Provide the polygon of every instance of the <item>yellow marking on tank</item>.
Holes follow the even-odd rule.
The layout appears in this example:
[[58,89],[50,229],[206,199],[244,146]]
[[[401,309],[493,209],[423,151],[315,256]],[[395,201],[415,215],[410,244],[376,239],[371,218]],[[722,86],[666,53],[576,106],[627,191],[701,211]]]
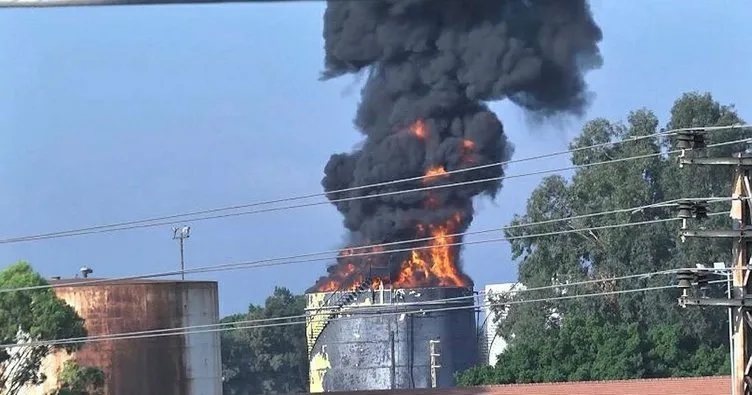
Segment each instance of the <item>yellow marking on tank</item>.
[[327,317],[330,313],[330,309],[321,308],[325,302],[327,295],[326,293],[314,293],[308,295],[307,307],[310,309],[320,309],[320,311],[310,313],[306,319],[306,336],[309,355],[312,351],[314,345],[321,332],[328,322]]
[[326,346],[322,346],[322,352],[316,354],[311,358],[310,365],[310,387],[309,391],[312,393],[317,393],[324,392],[324,379],[325,375],[331,366],[326,350]]

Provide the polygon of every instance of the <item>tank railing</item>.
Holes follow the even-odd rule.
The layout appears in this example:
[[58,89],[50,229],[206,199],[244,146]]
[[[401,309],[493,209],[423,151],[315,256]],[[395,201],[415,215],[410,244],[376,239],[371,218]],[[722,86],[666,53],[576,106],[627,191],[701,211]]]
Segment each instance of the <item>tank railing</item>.
[[[319,336],[331,320],[337,317],[345,306],[355,301],[360,293],[370,290],[372,282],[372,278],[366,278],[355,288],[347,291],[340,289],[332,293],[319,308],[311,314],[312,318],[323,313],[324,310],[328,310],[329,312],[324,319],[311,322],[312,327],[308,344],[310,353]],[[330,302],[339,295],[339,299],[334,303]]]

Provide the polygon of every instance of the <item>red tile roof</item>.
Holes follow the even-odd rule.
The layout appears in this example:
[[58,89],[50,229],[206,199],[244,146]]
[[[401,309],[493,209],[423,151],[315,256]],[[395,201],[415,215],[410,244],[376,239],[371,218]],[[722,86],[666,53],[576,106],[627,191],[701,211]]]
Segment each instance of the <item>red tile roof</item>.
[[726,395],[730,393],[730,376],[717,376],[711,377],[648,379],[556,383],[503,385],[439,389],[387,390],[375,391],[337,392],[340,395],[451,395],[614,395]]
[[606,381],[555,383],[520,385],[511,385],[480,387],[485,389],[484,393],[490,395],[515,395],[519,394],[540,395],[560,394],[573,395],[683,395],[687,394],[698,395],[726,395],[730,393],[731,377],[723,376],[721,377],[680,378]]

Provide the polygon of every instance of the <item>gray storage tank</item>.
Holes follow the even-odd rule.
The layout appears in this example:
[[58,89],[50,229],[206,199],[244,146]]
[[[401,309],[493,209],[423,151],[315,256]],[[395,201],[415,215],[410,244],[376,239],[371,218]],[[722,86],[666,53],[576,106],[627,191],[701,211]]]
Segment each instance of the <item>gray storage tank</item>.
[[307,294],[307,331],[310,366],[310,392],[346,391],[446,387],[454,386],[454,372],[465,370],[476,363],[476,339],[473,291],[469,288],[448,287],[444,288],[388,289],[347,292],[323,292]]

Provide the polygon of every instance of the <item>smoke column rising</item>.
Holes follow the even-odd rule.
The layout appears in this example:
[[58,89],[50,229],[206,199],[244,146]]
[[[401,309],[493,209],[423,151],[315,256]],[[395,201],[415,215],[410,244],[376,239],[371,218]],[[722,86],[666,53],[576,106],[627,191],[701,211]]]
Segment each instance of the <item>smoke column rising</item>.
[[[544,118],[561,114],[582,115],[588,103],[588,93],[582,74],[602,64],[598,47],[602,35],[585,0],[329,0],[324,17],[325,65],[322,80],[365,71],[367,76],[354,124],[366,136],[362,146],[354,152],[332,155],[326,166],[322,184],[327,192],[427,174],[431,169],[442,168],[446,171],[508,160],[513,152],[498,117],[483,103],[507,98],[536,116]],[[501,187],[500,181],[335,203],[350,234],[349,247],[426,237],[420,226],[452,223],[451,233],[465,232],[473,219],[472,198],[479,195],[495,196]],[[377,266],[388,269],[388,281],[395,280],[410,253],[399,253],[364,259],[339,259],[313,289],[332,279],[345,283]],[[505,172],[501,165],[432,179],[430,184],[450,183],[502,176]],[[328,195],[329,200],[426,186],[426,182],[413,182]],[[421,286],[441,285],[436,273],[419,275]],[[459,248],[453,247],[450,254],[454,265],[459,263]],[[470,285],[471,280],[461,273],[464,282]]]

